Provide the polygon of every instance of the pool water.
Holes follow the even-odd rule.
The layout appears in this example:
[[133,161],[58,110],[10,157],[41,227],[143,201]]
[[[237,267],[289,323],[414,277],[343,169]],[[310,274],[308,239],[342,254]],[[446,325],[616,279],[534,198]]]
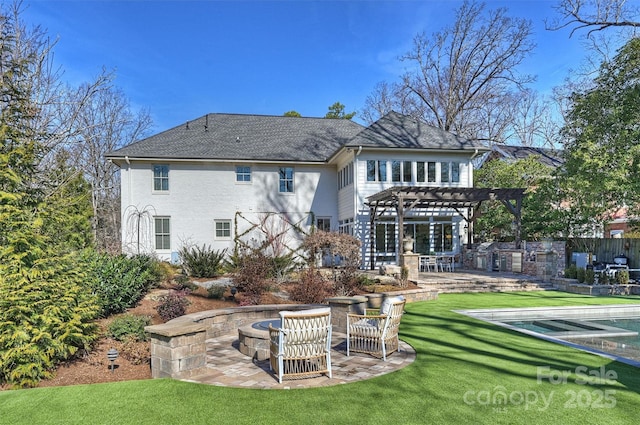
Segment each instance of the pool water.
[[557,343],[567,345],[636,366],[640,368],[640,304],[627,304],[625,305],[558,307],[467,310],[457,312],[471,317]]

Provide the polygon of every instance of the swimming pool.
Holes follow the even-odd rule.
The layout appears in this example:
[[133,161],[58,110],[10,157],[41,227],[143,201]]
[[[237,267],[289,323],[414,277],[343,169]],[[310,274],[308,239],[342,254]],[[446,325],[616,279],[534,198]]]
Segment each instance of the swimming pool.
[[468,310],[457,310],[458,313],[543,339],[573,347],[615,360],[640,367],[640,304],[623,304],[619,305],[524,308]]

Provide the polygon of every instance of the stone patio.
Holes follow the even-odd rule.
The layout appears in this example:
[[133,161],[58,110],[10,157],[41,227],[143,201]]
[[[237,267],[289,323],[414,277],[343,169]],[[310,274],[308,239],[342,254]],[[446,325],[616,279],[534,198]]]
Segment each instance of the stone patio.
[[364,354],[352,352],[350,357],[346,357],[346,335],[333,332],[331,357],[332,371],[332,379],[324,375],[307,379],[285,380],[280,385],[269,369],[269,360],[255,360],[241,353],[238,346],[238,335],[236,331],[235,333],[207,340],[207,371],[186,381],[213,385],[235,387],[263,389],[287,389],[329,386],[359,381],[390,373],[405,367],[415,360],[416,354],[412,347],[400,340],[400,351],[387,356],[387,361]]

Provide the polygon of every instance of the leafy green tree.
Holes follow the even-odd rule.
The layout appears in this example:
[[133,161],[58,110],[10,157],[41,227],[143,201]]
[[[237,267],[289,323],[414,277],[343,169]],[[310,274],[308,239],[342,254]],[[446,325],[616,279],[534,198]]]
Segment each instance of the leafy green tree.
[[301,117],[301,114],[294,110],[292,110],[284,113],[283,116],[290,117]]
[[565,137],[565,166],[559,174],[559,184],[566,202],[571,208],[577,223],[591,218],[592,224],[599,227],[621,208],[628,205],[632,216],[640,213],[640,120],[640,39],[634,38],[621,48],[613,60],[602,64],[598,74],[590,88],[573,94],[570,107],[562,133]]
[[98,311],[96,302],[83,284],[85,278],[68,245],[64,241],[62,228],[53,223],[72,223],[80,221],[77,213],[63,197],[65,186],[54,187],[44,166],[49,147],[45,143],[48,138],[47,129],[39,126],[41,106],[34,81],[38,79],[41,43],[27,43],[17,15],[0,10],[0,354],[0,382],[20,387],[35,386],[40,379],[49,376],[56,363],[73,355],[79,350],[88,348],[97,335],[96,325],[92,322]]
[[[493,160],[486,163],[474,173],[475,187],[502,188],[527,188],[522,203],[522,239],[529,240],[538,240],[543,237],[557,235],[562,233],[562,221],[560,217],[563,212],[559,207],[560,203],[557,195],[554,191],[555,185],[552,178],[553,168],[541,163],[536,155],[515,161]],[[481,205],[481,214],[475,223],[474,232],[482,240],[513,240],[514,236],[513,221],[513,215],[498,201],[489,201]]]
[[329,111],[325,116],[325,118],[332,119],[344,119],[351,120],[356,114],[357,112],[345,113],[345,106],[339,102],[335,102],[334,104],[328,107]]

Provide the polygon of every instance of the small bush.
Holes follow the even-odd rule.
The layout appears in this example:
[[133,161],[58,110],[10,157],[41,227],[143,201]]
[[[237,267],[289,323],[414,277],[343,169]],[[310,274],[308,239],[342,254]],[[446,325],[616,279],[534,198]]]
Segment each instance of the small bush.
[[147,341],[148,337],[143,327],[150,325],[151,321],[150,317],[138,315],[127,314],[122,316],[115,318],[108,327],[108,336],[116,340],[123,342],[130,339],[137,341]]
[[90,253],[84,257],[89,276],[88,284],[92,292],[97,296],[103,317],[124,312],[127,308],[134,307],[147,291],[162,279],[162,272],[157,260],[149,256],[141,255],[130,257],[123,255],[114,256],[106,254]]
[[181,316],[185,314],[189,301],[186,297],[188,291],[172,291],[168,294],[160,297],[159,303],[156,309],[163,321],[168,321]]
[[196,290],[198,286],[190,280],[187,275],[182,274],[180,274],[174,277],[174,279],[175,286],[176,286],[178,290],[188,290],[192,291]]
[[121,356],[131,362],[132,364],[137,365],[150,362],[150,344],[141,341],[137,341],[134,337],[128,337],[121,343],[119,351]]
[[242,256],[239,269],[234,279],[234,283],[239,292],[243,292],[244,298],[243,304],[247,305],[255,305],[260,303],[261,296],[268,290],[269,286],[268,278],[272,269],[267,257],[259,251],[256,250],[247,252]]
[[307,304],[318,303],[322,303],[327,298],[333,295],[332,284],[324,278],[318,271],[313,268],[310,268],[302,271],[299,282],[294,284],[289,292],[290,298],[294,301]]
[[590,284],[588,285],[593,285],[595,281],[595,273],[593,269],[587,269],[585,272],[585,283]]
[[585,274],[586,272],[584,268],[578,268],[576,273],[577,275],[576,277],[578,281],[578,283],[584,283],[585,281]]
[[601,284],[605,285],[610,283],[609,276],[605,271],[603,271],[599,273],[599,276],[598,283]]
[[565,268],[564,275],[567,278],[572,279],[576,279],[577,277],[577,268],[575,264],[572,264]]
[[222,299],[224,298],[224,294],[226,290],[226,287],[218,285],[212,285],[207,288],[207,297],[213,299]]
[[629,282],[629,272],[626,270],[618,270],[615,276],[616,278],[616,283],[619,285],[627,285]]
[[226,250],[212,250],[210,246],[204,245],[201,247],[196,246],[192,247],[182,247],[178,252],[183,267],[190,276],[195,277],[200,277],[209,278],[218,276],[220,274],[226,253]]

